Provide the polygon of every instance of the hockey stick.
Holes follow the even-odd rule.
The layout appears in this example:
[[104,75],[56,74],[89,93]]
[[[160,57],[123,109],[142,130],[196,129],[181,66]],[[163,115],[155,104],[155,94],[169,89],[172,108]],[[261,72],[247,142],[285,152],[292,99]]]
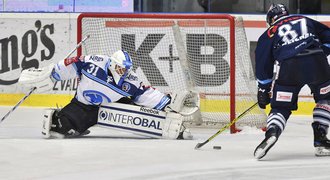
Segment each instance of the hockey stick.
[[33,88],[19,101],[10,111],[5,114],[6,115],[2,117],[0,123],[9,116],[9,114],[13,112],[19,105],[33,93],[33,91],[37,89],[35,86],[34,88]]
[[79,42],[76,46],[64,59],[68,58],[68,57],[74,53],[86,40],[91,36],[89,35],[86,36],[86,37]]
[[[2,117],[0,123],[8,117],[16,108],[30,96],[37,88],[38,87],[33,87],[17,104],[8,112]],[[64,59],[68,58],[71,55],[81,46],[84,42],[85,41],[91,36],[89,35],[87,35],[82,41],[77,44],[75,48],[71,51],[70,52]]]
[[242,117],[246,114],[256,106],[259,104],[257,103],[253,104],[252,106],[247,109],[232,121],[231,122],[227,124],[218,131],[204,142],[200,143],[197,144],[195,148],[196,150],[200,148],[210,141],[218,135],[228,128],[236,122]]

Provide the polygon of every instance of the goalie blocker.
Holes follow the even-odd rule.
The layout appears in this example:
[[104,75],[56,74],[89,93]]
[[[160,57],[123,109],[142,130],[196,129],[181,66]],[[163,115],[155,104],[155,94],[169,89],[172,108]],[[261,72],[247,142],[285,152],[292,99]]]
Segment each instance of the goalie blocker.
[[97,124],[101,127],[124,131],[140,135],[147,137],[155,138],[174,139],[193,139],[190,131],[183,126],[183,117],[181,114],[173,112],[167,112],[149,108],[133,105],[124,104],[116,103],[109,103],[111,104],[104,105],[100,107],[98,116],[98,120]]

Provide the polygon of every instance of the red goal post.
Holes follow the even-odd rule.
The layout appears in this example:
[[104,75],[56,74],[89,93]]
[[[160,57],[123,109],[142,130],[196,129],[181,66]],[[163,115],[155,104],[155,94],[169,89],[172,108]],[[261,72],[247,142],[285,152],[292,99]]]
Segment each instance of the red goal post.
[[[124,14],[102,13],[83,13],[78,16],[77,29],[77,41],[80,42],[87,34],[91,37],[78,51],[78,55],[85,54],[105,54],[110,56],[116,50],[123,49],[129,52],[133,59],[134,68],[146,83],[164,92],[170,92],[174,90],[189,89],[199,92],[201,99],[201,112],[188,119],[188,123],[202,124],[203,127],[218,127],[228,123],[246,109],[256,102],[256,86],[242,19],[227,14]],[[252,126],[263,127],[266,116],[262,110],[257,108],[237,122],[241,126]],[[231,132],[236,132],[239,128],[234,124],[231,128]]]

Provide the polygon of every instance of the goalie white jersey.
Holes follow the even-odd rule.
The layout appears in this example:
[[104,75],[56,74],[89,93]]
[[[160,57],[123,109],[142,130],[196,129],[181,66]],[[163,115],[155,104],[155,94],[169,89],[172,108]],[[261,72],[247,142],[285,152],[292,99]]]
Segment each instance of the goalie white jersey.
[[82,56],[78,58],[65,59],[56,64],[51,74],[52,78],[58,81],[62,80],[66,80],[78,77],[79,83],[75,97],[79,101],[87,105],[99,105],[107,103],[115,102],[124,97],[130,98],[135,104],[161,110],[170,102],[170,98],[163,93],[151,87],[145,87],[133,71],[130,71],[120,85],[116,84],[112,75],[108,68],[111,64],[111,60],[110,57],[102,55],[90,55],[88,56]]
[[[50,90],[54,81],[69,80],[67,79],[78,78],[79,82],[75,96],[70,103],[60,110],[50,109],[46,110],[44,115],[42,135],[46,138],[53,138],[76,137],[82,135],[86,135],[89,127],[98,124],[104,127],[125,130],[148,137],[174,139],[192,139],[191,133],[182,125],[183,121],[183,115],[194,113],[198,108],[197,103],[198,95],[188,91],[167,95],[150,87],[144,86],[135,73],[131,71],[132,67],[132,61],[128,53],[120,50],[116,52],[110,57],[102,55],[93,55],[67,58],[54,65],[50,65],[44,68],[24,70],[21,74],[19,82],[24,86],[36,89],[39,93],[46,92]],[[159,116],[144,112],[147,108],[148,111],[156,112],[163,115]],[[124,105],[132,102],[137,105]]]

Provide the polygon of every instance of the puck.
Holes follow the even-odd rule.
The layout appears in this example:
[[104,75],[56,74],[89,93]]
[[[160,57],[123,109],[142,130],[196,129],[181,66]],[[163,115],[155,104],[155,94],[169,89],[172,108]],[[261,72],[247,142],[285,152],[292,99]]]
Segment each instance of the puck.
[[221,146],[213,146],[213,150],[214,149],[220,150],[221,148]]

